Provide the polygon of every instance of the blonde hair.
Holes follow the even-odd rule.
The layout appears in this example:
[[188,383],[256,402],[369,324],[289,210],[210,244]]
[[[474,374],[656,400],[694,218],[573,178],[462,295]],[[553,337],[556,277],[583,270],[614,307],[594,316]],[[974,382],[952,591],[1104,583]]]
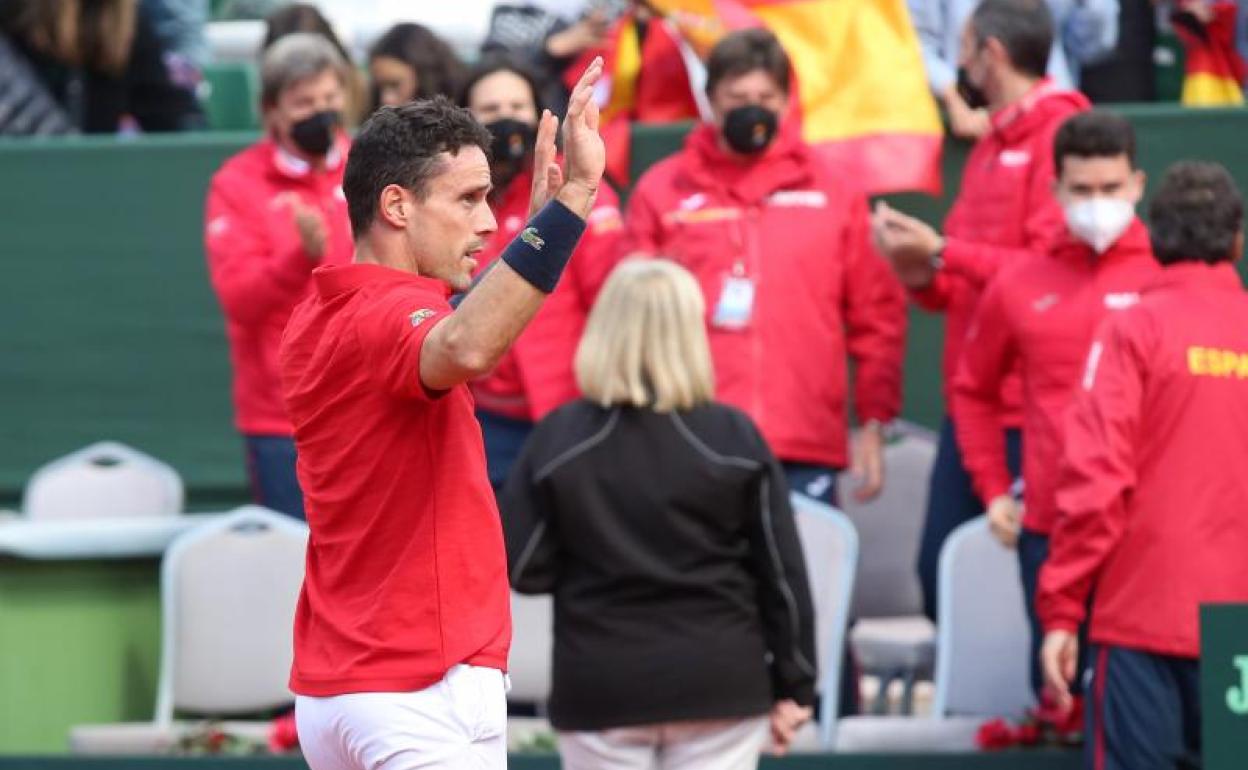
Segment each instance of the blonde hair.
[[704,323],[705,305],[700,287],[689,271],[666,259],[630,259],[615,267],[588,317],[587,327],[576,354],[575,367],[578,384],[587,398],[605,407],[622,404],[665,412],[688,409],[714,399],[714,377]]

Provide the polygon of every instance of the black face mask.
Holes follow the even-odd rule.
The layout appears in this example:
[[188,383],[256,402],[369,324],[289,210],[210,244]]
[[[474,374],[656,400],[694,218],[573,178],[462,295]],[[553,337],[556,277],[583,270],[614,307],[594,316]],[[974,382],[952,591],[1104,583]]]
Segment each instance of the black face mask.
[[339,120],[339,114],[331,109],[315,113],[291,125],[290,135],[291,139],[300,150],[309,156],[318,157],[326,155],[333,143],[334,135],[334,130]]
[[491,122],[485,126],[492,136],[491,151],[491,170],[495,187],[504,187],[522,170],[535,144],[535,131],[533,127],[521,121],[509,118],[505,118]]
[[972,83],[965,67],[959,67],[957,74],[957,91],[967,106],[973,109],[981,109],[988,107],[988,99],[982,88]]
[[750,155],[761,153],[771,144],[777,132],[778,120],[777,114],[758,105],[746,105],[730,110],[725,117],[723,132],[725,140],[731,149],[738,153]]

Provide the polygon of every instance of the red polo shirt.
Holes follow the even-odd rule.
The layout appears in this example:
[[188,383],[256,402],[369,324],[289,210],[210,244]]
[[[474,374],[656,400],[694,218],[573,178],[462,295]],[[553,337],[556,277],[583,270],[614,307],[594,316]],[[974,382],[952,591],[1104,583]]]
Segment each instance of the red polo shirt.
[[450,313],[447,287],[438,281],[370,264],[319,268],[313,273],[315,290],[294,311],[282,341],[280,360],[282,387],[298,450],[298,475],[305,497],[310,534],[305,578],[296,613],[291,690],[303,695],[326,696],[355,692],[419,690],[439,681],[450,667],[463,663],[505,670],[511,630],[506,558],[498,512],[487,478],[483,445],[468,387],[461,385],[442,393],[428,393],[419,380],[420,349],[429,331]]

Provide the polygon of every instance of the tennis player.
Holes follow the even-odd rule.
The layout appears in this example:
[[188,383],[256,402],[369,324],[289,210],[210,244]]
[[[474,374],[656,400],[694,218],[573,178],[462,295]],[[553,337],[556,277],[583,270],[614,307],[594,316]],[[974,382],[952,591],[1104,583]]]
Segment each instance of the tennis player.
[[281,384],[294,431],[310,533],[305,578],[296,613],[291,688],[296,694],[296,718],[302,750],[312,770],[488,769],[506,767],[506,670],[511,633],[507,565],[499,516],[487,475],[481,435],[466,382],[489,372],[553,290],[583,231],[606,163],[592,92],[602,73],[602,60],[594,61],[573,90],[563,129],[564,168],[554,164],[557,118],[546,112],[539,123],[530,222],[455,310],[447,303],[451,292],[470,289],[476,255],[497,226],[488,204],[490,134],[467,113],[443,98],[381,109],[365,123],[351,148],[343,185],[355,242],[353,264],[316,269],[312,294],[293,312],[280,349]]

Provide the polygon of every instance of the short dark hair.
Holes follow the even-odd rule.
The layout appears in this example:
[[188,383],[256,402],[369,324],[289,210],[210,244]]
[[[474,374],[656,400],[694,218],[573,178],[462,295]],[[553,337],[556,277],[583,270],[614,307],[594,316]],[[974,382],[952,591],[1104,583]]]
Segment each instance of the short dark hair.
[[1136,141],[1134,129],[1128,120],[1117,114],[1102,110],[1094,110],[1076,114],[1063,122],[1056,135],[1054,143],[1054,155],[1055,171],[1060,178],[1063,167],[1065,157],[1088,158],[1113,158],[1125,155],[1131,168],[1136,168]]
[[[454,98],[458,92],[465,73],[465,67],[450,45],[426,27],[418,23],[405,22],[394,25],[375,42],[369,51],[368,61],[383,57],[395,59],[410,67],[416,75],[417,91],[415,99],[430,98],[439,94]],[[380,104],[375,91],[373,97],[374,110]]]
[[1015,68],[1022,73],[1035,77],[1041,77],[1045,75],[1054,38],[1054,22],[1045,0],[983,0],[972,13],[969,24],[978,44],[982,45],[991,37],[1001,42]]
[[754,71],[762,71],[771,76],[784,93],[789,93],[790,84],[791,62],[781,43],[771,31],[763,28],[751,28],[730,33],[718,42],[710,52],[706,65],[706,92],[709,96],[723,80],[742,76]]
[[479,82],[490,76],[499,72],[506,72],[516,75],[526,83],[534,103],[536,112],[540,115],[544,106],[536,75],[529,68],[505,54],[493,53],[483,58],[469,70],[458,92],[458,101],[460,106],[467,108],[473,90]]
[[1243,224],[1243,200],[1230,174],[1222,165],[1210,162],[1180,161],[1167,169],[1149,205],[1150,233],[1155,258],[1163,265],[1186,261],[1212,263],[1234,260],[1239,255],[1232,253]]
[[357,240],[363,236],[376,217],[379,195],[387,185],[397,184],[420,196],[426,195],[428,182],[441,173],[443,163],[439,157],[443,152],[454,156],[464,147],[478,147],[488,155],[491,142],[490,135],[469,113],[441,95],[429,100],[418,101],[395,107],[382,107],[364,123],[353,143],[348,157],[343,185],[352,229]]

